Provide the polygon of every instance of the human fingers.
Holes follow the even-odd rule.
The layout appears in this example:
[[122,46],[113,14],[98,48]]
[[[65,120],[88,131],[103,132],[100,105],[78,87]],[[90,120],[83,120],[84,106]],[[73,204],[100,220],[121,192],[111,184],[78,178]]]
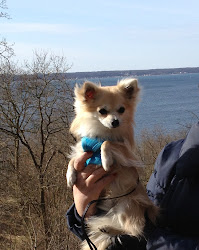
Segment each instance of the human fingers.
[[82,153],[82,155],[74,160],[74,167],[76,171],[82,171],[84,169],[84,165],[87,159],[89,159],[92,155],[94,153],[90,152],[86,152]]
[[[93,175],[93,171],[94,173],[98,168],[102,168],[101,166],[95,165],[89,165],[85,167],[81,170],[82,171],[77,172],[77,184],[82,184],[88,186],[87,183],[84,182],[86,181],[88,177]],[[95,173],[94,174],[95,176]]]
[[95,183],[96,182],[104,176],[108,174],[107,173],[103,168],[102,166],[95,166],[97,167],[91,166],[93,167],[91,171],[88,171],[88,175],[86,176],[85,174],[86,179],[85,177],[85,181],[89,184]]
[[96,189],[98,189],[101,194],[101,191],[107,186],[113,182],[117,177],[117,173],[111,173],[113,174],[106,175],[104,176],[95,183],[96,187]]

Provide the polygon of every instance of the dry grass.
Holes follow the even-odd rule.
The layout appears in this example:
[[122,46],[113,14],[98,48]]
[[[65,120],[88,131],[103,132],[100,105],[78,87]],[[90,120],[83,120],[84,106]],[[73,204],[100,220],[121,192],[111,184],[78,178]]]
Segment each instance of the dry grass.
[[20,180],[21,189],[17,185],[15,171],[10,171],[10,168],[0,168],[0,229],[0,248],[5,250],[9,249],[22,250],[32,249],[45,250],[43,249],[55,250],[78,249],[79,240],[67,229],[65,215],[66,212],[73,200],[71,191],[67,189],[65,180],[66,162],[64,165],[62,157],[57,157],[54,162],[51,170],[48,174],[46,184],[46,193],[47,213],[49,221],[50,238],[48,247],[46,248],[44,241],[45,235],[42,223],[41,210],[38,200],[39,199],[37,191],[39,188],[39,184],[36,177],[36,173],[31,170],[29,162],[29,168],[25,169],[26,166],[21,163],[21,167],[25,170],[21,171]]
[[146,185],[154,168],[154,165],[158,155],[165,145],[166,145],[172,141],[173,141],[184,138],[186,135],[188,129],[184,129],[180,131],[171,133],[166,133],[160,128],[155,128],[155,129],[151,131],[147,130],[143,130],[138,141],[137,142],[137,147],[136,152],[139,158],[140,159],[144,166],[144,171],[143,176],[142,178],[145,185]]

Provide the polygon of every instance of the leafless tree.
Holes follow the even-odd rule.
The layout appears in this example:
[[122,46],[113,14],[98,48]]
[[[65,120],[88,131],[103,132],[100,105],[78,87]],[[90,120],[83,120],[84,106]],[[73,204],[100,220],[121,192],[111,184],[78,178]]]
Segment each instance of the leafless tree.
[[[67,195],[63,191],[64,174],[63,169],[70,144],[73,140],[68,131],[69,123],[73,114],[73,98],[71,88],[65,77],[65,74],[69,68],[64,57],[60,57],[44,52],[39,53],[35,52],[35,56],[32,63],[26,63],[24,69],[19,69],[15,64],[5,62],[1,64],[0,81],[0,130],[3,135],[13,139],[13,167],[17,176],[19,195],[18,199],[22,214],[23,222],[27,226],[30,237],[32,249],[36,249],[40,246],[44,249],[50,249],[53,240],[55,240],[53,234],[55,228],[53,228],[55,219],[52,214],[56,212],[56,205],[60,204],[63,195]],[[57,183],[58,171],[62,171],[62,186]],[[55,190],[60,193],[56,197]],[[38,214],[37,221],[35,215]],[[40,228],[41,234],[37,229]],[[38,227],[39,223],[41,227]]]
[[[14,51],[12,47],[12,45],[9,45],[6,40],[5,38],[1,38],[0,45],[0,61],[3,60],[7,60],[8,63],[9,61],[9,59],[14,55]],[[6,12],[7,8],[6,2],[5,0],[1,0],[0,5],[0,18],[5,18],[10,19],[10,17],[8,13]]]

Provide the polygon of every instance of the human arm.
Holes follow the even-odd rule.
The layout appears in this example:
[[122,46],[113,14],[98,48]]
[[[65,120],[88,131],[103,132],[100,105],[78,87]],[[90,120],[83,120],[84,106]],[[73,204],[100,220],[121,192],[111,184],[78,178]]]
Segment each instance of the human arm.
[[[104,188],[108,185],[114,180],[116,176],[114,174],[110,174],[104,171],[103,167],[93,165],[89,165],[85,168],[85,161],[92,156],[92,152],[84,152],[80,157],[75,160],[74,165],[77,172],[77,181],[73,187],[73,191],[74,203],[67,212],[66,216],[67,218],[67,223],[70,230],[75,234],[82,240],[84,239],[81,228],[81,217],[87,205],[90,201],[98,199],[100,194]],[[88,217],[96,213],[96,207],[94,203],[89,209],[86,215]]]

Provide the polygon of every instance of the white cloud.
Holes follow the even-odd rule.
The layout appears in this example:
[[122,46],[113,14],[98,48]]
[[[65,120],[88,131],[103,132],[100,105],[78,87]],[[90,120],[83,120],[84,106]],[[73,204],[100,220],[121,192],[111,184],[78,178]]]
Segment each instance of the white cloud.
[[18,33],[37,32],[47,33],[64,34],[71,34],[86,33],[97,30],[95,29],[97,28],[88,27],[84,27],[71,25],[63,24],[59,24],[39,23],[0,23],[0,28],[1,34],[6,33]]

